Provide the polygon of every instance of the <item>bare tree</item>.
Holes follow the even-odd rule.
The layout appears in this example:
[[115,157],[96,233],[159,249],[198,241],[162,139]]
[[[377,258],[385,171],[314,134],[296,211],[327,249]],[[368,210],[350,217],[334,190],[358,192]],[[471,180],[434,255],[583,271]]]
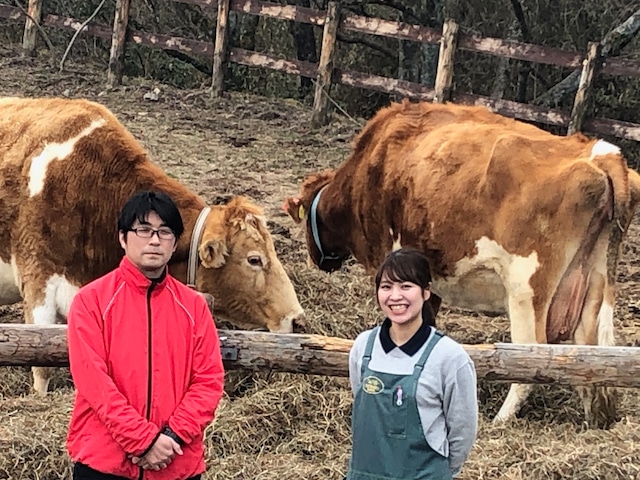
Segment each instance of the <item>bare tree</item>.
[[[618,56],[627,44],[631,42],[640,29],[640,9],[638,9],[624,22],[613,29],[600,41],[602,48],[601,56],[606,57]],[[581,70],[576,70],[546,92],[533,100],[533,104],[551,107],[556,106],[562,102],[566,97],[576,92],[578,87],[581,74]]]
[[[519,0],[510,0],[511,5],[514,13],[514,18],[510,25],[506,40],[517,40],[525,42],[530,42],[530,33],[523,8]],[[492,89],[491,98],[503,99],[507,84],[509,67],[512,61],[506,57],[501,57],[499,63],[496,74],[496,80]],[[529,62],[520,61],[518,64],[518,77],[516,87],[516,101],[523,103],[526,101],[526,96],[529,74],[531,70]]]

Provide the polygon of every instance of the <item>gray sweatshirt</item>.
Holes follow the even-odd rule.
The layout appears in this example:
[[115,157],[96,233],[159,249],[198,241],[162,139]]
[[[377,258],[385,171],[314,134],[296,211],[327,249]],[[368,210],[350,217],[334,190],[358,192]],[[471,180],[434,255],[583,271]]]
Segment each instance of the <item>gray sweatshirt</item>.
[[[453,476],[458,476],[477,436],[478,410],[475,368],[472,361],[462,346],[445,335],[437,344],[427,360],[417,388],[418,409],[425,437],[431,448],[442,455],[449,458],[449,464]],[[369,366],[373,371],[396,374],[411,374],[427,343],[428,339],[413,356],[409,356],[399,348],[393,348],[389,353],[385,353],[378,336],[375,341]],[[354,396],[361,383],[361,363],[371,329],[362,333],[356,338],[350,353],[349,370],[351,386]]]

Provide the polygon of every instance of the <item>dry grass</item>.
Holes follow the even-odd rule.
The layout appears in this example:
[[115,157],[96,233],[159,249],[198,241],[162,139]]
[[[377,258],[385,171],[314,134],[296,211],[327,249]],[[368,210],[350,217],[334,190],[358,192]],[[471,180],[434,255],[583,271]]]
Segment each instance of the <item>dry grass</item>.
[[[56,74],[36,59],[20,59],[16,52],[0,49],[0,95],[60,95],[64,92],[96,99],[111,107],[165,169],[212,203],[241,192],[265,207],[280,257],[291,277],[308,316],[309,332],[348,338],[379,321],[370,281],[359,266],[353,263],[331,276],[307,267],[302,232],[279,209],[284,196],[296,193],[299,180],[306,174],[330,166],[337,166],[348,152],[348,142],[355,129],[349,122],[337,122],[322,130],[312,132],[307,128],[310,113],[295,103],[233,94],[213,103],[205,91],[179,91],[162,87],[159,103],[142,101],[143,94],[155,85],[143,80],[131,80],[128,86],[99,96],[105,78],[100,71],[70,63],[66,74]],[[207,434],[208,479],[318,479],[341,480],[346,470],[350,448],[350,420],[351,398],[347,380],[305,375],[228,373],[226,395]],[[482,415],[479,438],[461,477],[465,480],[488,479],[640,479],[640,420],[637,390],[621,391],[620,421],[609,431],[585,429],[581,403],[572,388],[537,387],[521,411],[521,418],[511,424],[496,426],[490,423],[506,394],[508,385],[480,382],[479,395]],[[28,368],[0,368],[0,478],[43,480],[69,478],[69,463],[65,451],[65,435],[73,396],[67,370],[60,368],[53,382],[54,392],[43,399],[29,394],[30,380]],[[640,220],[635,220],[620,268],[620,299],[616,313],[619,344],[638,344],[638,294],[640,239]],[[438,322],[443,330],[462,343],[508,342],[508,321],[503,317],[491,317],[445,308]],[[20,306],[0,308],[1,321],[19,321]]]
[[[228,373],[228,392],[218,410],[216,422],[207,431],[208,479],[343,479],[350,449],[350,428],[351,397],[346,380],[308,375],[272,374],[244,375],[239,372]],[[583,417],[577,395],[566,388],[537,388],[522,413],[524,417],[511,424],[495,426],[488,421],[506,394],[506,387],[482,383],[480,393],[484,397],[479,437],[461,478],[466,480],[477,479],[621,479],[638,478],[640,462],[640,420],[636,412],[637,395],[635,391],[622,392],[622,420],[608,431],[586,429],[582,424]],[[64,448],[66,429],[73,397],[71,389],[59,389],[44,398],[29,396],[6,398],[0,402],[0,478],[23,479],[48,479],[67,478],[70,467]]]

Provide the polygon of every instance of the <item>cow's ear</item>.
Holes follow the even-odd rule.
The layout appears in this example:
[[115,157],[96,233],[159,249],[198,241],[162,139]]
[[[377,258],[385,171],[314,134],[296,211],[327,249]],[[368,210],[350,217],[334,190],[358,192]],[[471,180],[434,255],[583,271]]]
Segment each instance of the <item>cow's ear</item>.
[[226,243],[223,238],[215,238],[213,239],[208,239],[202,242],[198,251],[201,262],[207,268],[219,268],[226,262],[225,257],[227,256],[228,252]]
[[306,216],[306,212],[304,207],[298,197],[289,197],[285,199],[282,207],[285,212],[287,212],[296,223],[299,223],[305,220]]

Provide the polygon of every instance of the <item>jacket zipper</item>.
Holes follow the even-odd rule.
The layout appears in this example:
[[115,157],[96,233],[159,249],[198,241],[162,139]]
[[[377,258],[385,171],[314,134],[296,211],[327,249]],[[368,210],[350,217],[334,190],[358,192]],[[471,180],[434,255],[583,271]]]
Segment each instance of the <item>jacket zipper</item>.
[[[147,399],[146,418],[148,422],[150,420],[150,416],[152,392],[152,329],[151,306],[151,295],[156,283],[153,280],[147,291],[146,299],[147,301],[148,334],[148,372],[147,395]],[[139,480],[143,480],[144,474],[144,470],[141,466],[140,469]]]

